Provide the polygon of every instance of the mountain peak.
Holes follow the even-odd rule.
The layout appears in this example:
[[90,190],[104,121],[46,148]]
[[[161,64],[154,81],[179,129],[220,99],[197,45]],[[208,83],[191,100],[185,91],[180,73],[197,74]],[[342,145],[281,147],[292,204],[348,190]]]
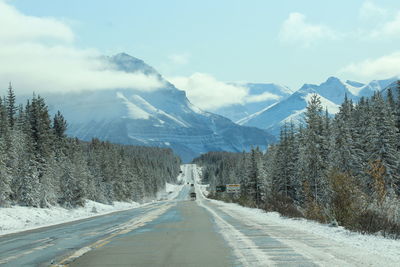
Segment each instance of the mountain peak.
[[125,58],[134,59],[138,60],[138,59],[124,52],[120,52],[122,53],[119,53],[113,56],[113,57],[118,58]]
[[160,76],[160,74],[153,68],[147,64],[142,60],[123,52],[121,52],[109,58],[109,59],[117,68],[119,70],[126,72],[135,72],[139,71],[142,72],[147,75],[155,75]]
[[336,77],[332,76],[328,78],[325,83],[331,84],[334,83],[342,83],[340,79]]

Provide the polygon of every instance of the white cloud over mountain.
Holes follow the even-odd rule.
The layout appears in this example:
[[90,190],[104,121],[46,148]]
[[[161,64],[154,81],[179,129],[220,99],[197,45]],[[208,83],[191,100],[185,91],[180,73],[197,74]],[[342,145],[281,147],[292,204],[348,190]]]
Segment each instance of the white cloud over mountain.
[[19,93],[25,89],[25,93],[51,91],[70,91],[115,88],[135,88],[145,90],[153,90],[163,86],[156,77],[150,77],[140,73],[130,74],[116,71],[105,61],[101,59],[101,55],[98,51],[90,49],[85,50],[74,47],[74,33],[70,27],[57,19],[36,17],[24,15],[7,2],[0,0],[0,63],[0,86],[6,87],[9,81],[13,82]]
[[327,26],[319,24],[313,24],[306,21],[306,17],[303,13],[294,12],[289,14],[289,16],[283,23],[280,30],[279,38],[282,42],[290,44],[299,44],[307,47],[311,45],[320,40],[326,39],[330,40],[334,40],[339,38],[337,33]]
[[396,76],[400,74],[400,50],[391,54],[382,56],[377,58],[371,58],[358,62],[349,64],[345,67],[339,71],[340,73],[353,75],[361,79],[369,79],[372,77],[391,77]]
[[250,88],[244,83],[228,83],[218,80],[210,74],[200,73],[195,73],[188,77],[168,77],[169,82],[170,81],[178,88],[186,91],[188,97],[193,104],[205,110],[215,111],[220,108],[236,104],[243,104],[256,103],[270,100],[274,100],[278,101],[281,97],[281,96],[268,92],[264,92],[260,94],[250,94]]
[[223,106],[226,106],[237,103],[244,103],[246,97],[248,93],[248,88],[238,85],[229,84],[219,81],[209,74],[199,73],[195,73],[188,77],[168,77],[169,82],[170,81],[178,88],[186,91],[188,97],[194,104],[203,109],[212,111]]

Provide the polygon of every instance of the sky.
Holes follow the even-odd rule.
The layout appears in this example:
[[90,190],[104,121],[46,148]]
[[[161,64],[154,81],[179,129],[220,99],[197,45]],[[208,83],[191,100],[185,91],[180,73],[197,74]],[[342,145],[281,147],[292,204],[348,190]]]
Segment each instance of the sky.
[[[319,84],[331,76],[363,82],[400,75],[400,0],[341,0],[331,1],[309,0],[217,0],[192,1],[188,0],[113,0],[0,0],[0,63],[0,84],[10,80],[24,88],[65,91],[81,89],[100,89],[110,87],[128,87],[134,83],[146,90],[153,90],[160,86],[155,78],[141,75],[124,75],[113,70],[97,59],[99,55],[111,55],[124,52],[141,59],[156,69],[165,77],[175,83],[181,89],[185,89],[201,107],[213,109],[236,102],[244,102],[248,91],[240,86],[233,86],[228,82],[261,82],[282,84],[296,91],[305,83]],[[227,96],[227,101],[208,105],[204,102],[208,97]]]

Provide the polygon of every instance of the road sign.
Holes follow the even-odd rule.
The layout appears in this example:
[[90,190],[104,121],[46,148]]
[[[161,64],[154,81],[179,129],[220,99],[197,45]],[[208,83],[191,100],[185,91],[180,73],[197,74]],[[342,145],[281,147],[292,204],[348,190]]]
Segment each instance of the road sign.
[[224,185],[219,185],[217,186],[216,187],[216,192],[225,192],[226,190],[226,186]]
[[226,192],[229,193],[240,193],[240,184],[227,184],[226,187]]

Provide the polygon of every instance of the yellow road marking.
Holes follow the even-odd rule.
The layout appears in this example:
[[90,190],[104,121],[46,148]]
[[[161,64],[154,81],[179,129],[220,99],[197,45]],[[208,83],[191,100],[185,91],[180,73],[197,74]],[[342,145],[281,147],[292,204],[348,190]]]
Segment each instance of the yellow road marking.
[[53,267],[64,267],[68,266],[70,262],[83,255],[91,250],[96,249],[102,247],[111,242],[111,239],[119,235],[125,234],[133,230],[143,226],[147,223],[155,219],[162,214],[168,210],[172,206],[171,202],[162,206],[158,209],[150,211],[141,218],[135,218],[123,224],[120,228],[124,228],[108,236],[107,237],[97,241],[88,246],[82,248],[76,251],[72,254],[62,260],[57,264],[50,266]]

